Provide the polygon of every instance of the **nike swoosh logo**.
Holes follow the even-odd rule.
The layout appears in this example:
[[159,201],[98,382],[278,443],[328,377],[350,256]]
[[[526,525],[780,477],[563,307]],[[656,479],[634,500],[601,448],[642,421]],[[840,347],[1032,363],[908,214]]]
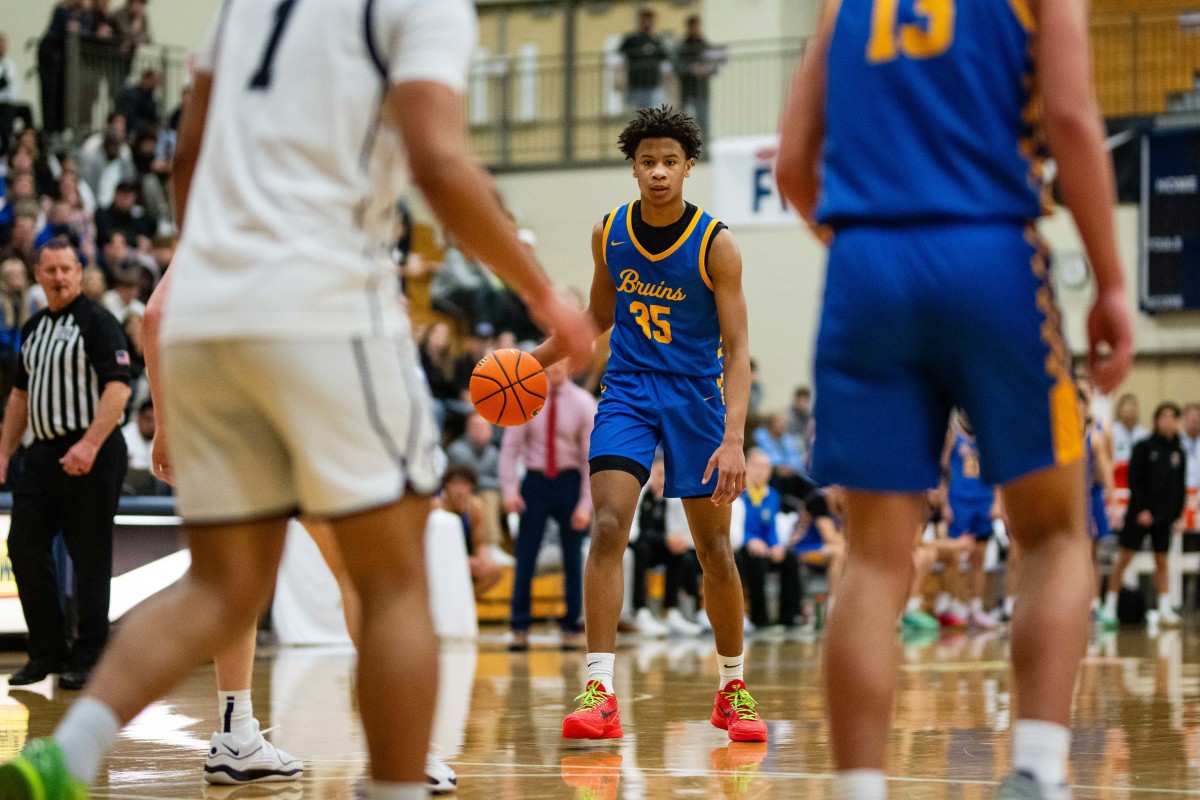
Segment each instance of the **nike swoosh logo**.
[[625,243],[624,241],[610,241],[610,245],[613,246],[618,246]]
[[615,710],[613,711],[601,711],[602,718],[606,720],[617,713]]
[[725,709],[721,709],[721,712],[727,719],[732,717],[731,712]]
[[236,757],[240,757],[240,751],[233,748],[226,744],[225,747],[232,755]]

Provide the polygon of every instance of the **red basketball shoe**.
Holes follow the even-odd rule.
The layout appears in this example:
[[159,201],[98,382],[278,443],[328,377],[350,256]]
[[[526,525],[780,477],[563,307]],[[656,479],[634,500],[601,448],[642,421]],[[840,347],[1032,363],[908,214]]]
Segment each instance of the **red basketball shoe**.
[[620,723],[619,711],[615,695],[606,691],[604,686],[598,681],[588,681],[584,693],[574,698],[581,703],[577,710],[564,718],[562,729],[562,737],[568,739],[596,739],[621,738],[623,734]]
[[767,738],[767,727],[755,710],[756,702],[748,691],[743,681],[735,679],[729,682],[716,696],[711,721],[714,726],[728,731],[729,738],[733,741],[750,742],[765,742]]

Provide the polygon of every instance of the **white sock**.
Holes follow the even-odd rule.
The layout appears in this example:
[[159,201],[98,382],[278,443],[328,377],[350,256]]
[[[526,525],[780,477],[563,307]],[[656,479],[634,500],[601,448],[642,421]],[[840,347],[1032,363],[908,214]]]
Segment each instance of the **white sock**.
[[1174,613],[1171,604],[1169,594],[1160,594],[1158,597],[1158,609],[1162,615]]
[[906,608],[906,613],[911,613],[920,612],[922,605],[922,601],[920,597],[913,597],[909,599]]
[[1115,616],[1117,607],[1118,597],[1118,593],[1113,591],[1108,591],[1105,596],[1104,607],[1104,612],[1106,616]]
[[947,592],[943,592],[938,595],[935,606],[937,613],[943,613],[948,610],[951,606],[952,601],[950,596]]
[[885,775],[883,771],[867,769],[843,770],[835,776],[834,796],[835,800],[884,800],[887,795]]
[[1100,606],[1100,601],[1098,597],[1093,597],[1091,601],[1090,608],[1091,612],[1096,612]]
[[597,681],[601,683],[605,690],[611,694],[614,690],[614,675],[615,653],[595,653],[589,652],[586,657],[588,668],[588,682]]
[[54,737],[63,752],[68,772],[76,779],[87,785],[94,783],[101,763],[115,743],[121,726],[114,712],[99,700],[89,697],[84,697],[73,704],[54,732]]
[[1007,596],[1004,601],[1005,616],[1011,617],[1015,607],[1015,596]]
[[221,732],[230,733],[239,741],[248,742],[258,731],[258,727],[254,717],[250,690],[235,691],[218,692],[219,712],[219,728]]
[[719,689],[723,689],[730,681],[737,680],[743,680],[744,662],[744,652],[736,656],[728,656],[718,655],[719,679]]
[[983,614],[982,599],[980,598],[973,598],[970,602],[970,610],[972,614]]
[[1013,771],[1027,773],[1046,786],[1061,786],[1066,781],[1066,762],[1070,745],[1071,733],[1069,728],[1054,723],[1038,720],[1017,720],[1013,726]]
[[370,780],[367,796],[369,800],[426,800],[429,796],[428,788],[425,784],[417,783],[400,783]]

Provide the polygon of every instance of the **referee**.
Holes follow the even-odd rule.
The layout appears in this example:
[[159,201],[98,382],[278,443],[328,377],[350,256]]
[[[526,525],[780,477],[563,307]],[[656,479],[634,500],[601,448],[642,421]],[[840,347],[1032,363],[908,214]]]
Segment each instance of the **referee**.
[[[60,235],[41,248],[35,274],[48,299],[48,308],[32,317],[24,327],[15,385],[6,406],[0,445],[0,482],[6,480],[9,461],[31,423],[34,437],[15,488],[8,549],[28,630],[29,661],[8,679],[11,686],[39,682],[51,673],[59,673],[59,688],[82,689],[107,640],[112,554],[113,521],[127,464],[126,446],[118,427],[130,394],[130,359],[124,333],[113,315],[81,294],[82,268],[68,239]],[[58,590],[58,579],[51,553],[53,539],[61,532],[72,560],[78,616],[77,638],[72,648]]]

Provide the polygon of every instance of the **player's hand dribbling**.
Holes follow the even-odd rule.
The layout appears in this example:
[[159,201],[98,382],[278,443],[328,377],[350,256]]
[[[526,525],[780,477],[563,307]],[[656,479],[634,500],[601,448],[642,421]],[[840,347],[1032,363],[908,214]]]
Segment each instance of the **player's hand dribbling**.
[[729,505],[741,495],[745,488],[745,455],[740,445],[725,440],[708,460],[702,483],[707,484],[715,469],[717,473],[718,481],[711,499],[716,506]]
[[598,334],[594,323],[590,316],[577,309],[571,308],[551,292],[546,302],[531,306],[529,310],[534,321],[545,331],[553,335],[561,348],[560,352],[568,359],[573,374],[586,370],[592,363],[593,344]]
[[[1089,314],[1087,324],[1089,342],[1088,365],[1092,381],[1102,394],[1108,394],[1114,391],[1124,379],[1132,365],[1133,355],[1133,339],[1131,319],[1127,300],[1123,289],[1109,289],[1099,293]],[[1108,353],[1099,352],[1102,345],[1108,346]]]

